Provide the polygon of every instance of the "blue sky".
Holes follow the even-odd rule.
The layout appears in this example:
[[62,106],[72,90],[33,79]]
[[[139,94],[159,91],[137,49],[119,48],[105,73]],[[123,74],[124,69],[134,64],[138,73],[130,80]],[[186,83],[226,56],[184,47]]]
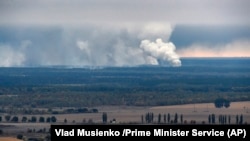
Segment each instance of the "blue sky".
[[109,0],[35,0],[37,1],[29,0],[0,0],[0,61],[0,66],[29,66],[52,65],[93,66],[130,66],[148,64],[159,65],[160,62],[165,62],[170,65],[177,66],[181,66],[181,57],[250,57],[250,23],[249,12],[250,2],[247,0],[202,0],[129,0],[125,1]]

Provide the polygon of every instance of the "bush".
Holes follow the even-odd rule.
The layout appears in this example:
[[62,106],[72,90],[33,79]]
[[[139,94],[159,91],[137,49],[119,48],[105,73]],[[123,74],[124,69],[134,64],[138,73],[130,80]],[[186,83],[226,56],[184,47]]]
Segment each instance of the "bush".
[[18,134],[17,137],[17,139],[23,139],[23,135],[22,134]]
[[217,98],[214,103],[216,108],[220,108],[225,107],[226,108],[230,107],[230,101],[223,98]]

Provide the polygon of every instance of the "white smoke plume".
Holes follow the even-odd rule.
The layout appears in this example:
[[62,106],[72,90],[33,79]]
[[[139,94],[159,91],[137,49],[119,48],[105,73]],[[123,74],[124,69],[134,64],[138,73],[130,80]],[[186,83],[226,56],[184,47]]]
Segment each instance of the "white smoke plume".
[[166,63],[171,65],[172,66],[178,67],[181,66],[181,61],[178,55],[176,54],[175,49],[176,49],[175,45],[171,42],[166,43],[162,41],[163,40],[159,38],[154,42],[152,42],[148,40],[145,40],[141,41],[141,43],[140,48],[141,48],[151,57],[153,57],[150,59],[154,59],[154,61],[158,61],[158,63],[156,62],[154,63],[156,64],[161,63],[165,64]]
[[89,46],[87,41],[77,41],[77,43],[76,43],[78,48],[85,53],[87,54],[85,54],[89,59],[90,54],[91,54],[90,50],[88,46]]
[[172,34],[174,28],[173,25],[167,23],[163,23],[151,22],[152,23],[148,23],[144,25],[140,25],[141,27],[139,28],[140,30],[138,34],[138,37],[141,39],[156,40],[158,38],[165,38],[163,39],[168,40],[171,35],[171,32]]
[[0,31],[2,30],[5,32],[0,32],[0,37],[4,37],[4,41],[0,41],[0,66],[54,66],[85,67],[97,67],[116,66],[120,67],[125,66],[156,65],[165,65],[165,62],[172,66],[180,66],[181,62],[175,52],[175,46],[171,43],[165,43],[159,38],[156,43],[151,43],[149,42],[157,39],[158,37],[168,41],[173,29],[169,24],[162,23],[150,23],[148,24],[140,24],[136,26],[125,25],[117,26],[107,25],[103,26],[86,24],[74,27],[67,26],[63,27],[59,26],[51,27],[50,26],[46,27],[42,26],[11,28],[0,27]]
[[31,43],[29,40],[26,40],[21,42],[21,45],[17,46],[19,47],[18,49],[14,49],[13,46],[6,44],[0,44],[0,66],[3,67],[9,67],[18,66],[22,66],[26,59],[25,54],[26,53],[24,53],[26,49]]

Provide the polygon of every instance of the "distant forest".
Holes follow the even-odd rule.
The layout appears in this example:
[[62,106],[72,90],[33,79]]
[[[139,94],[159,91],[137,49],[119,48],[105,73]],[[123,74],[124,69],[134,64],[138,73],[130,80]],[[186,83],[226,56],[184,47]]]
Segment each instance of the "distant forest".
[[250,66],[245,64],[250,64],[250,59],[236,60],[209,60],[187,60],[183,61],[184,66],[180,67],[141,66],[135,67],[118,67],[96,68],[78,68],[56,67],[5,68],[0,68],[0,106],[25,107],[86,107],[106,105],[150,106],[169,105],[195,103],[214,102],[217,98],[222,98],[231,101],[246,101],[250,100]]

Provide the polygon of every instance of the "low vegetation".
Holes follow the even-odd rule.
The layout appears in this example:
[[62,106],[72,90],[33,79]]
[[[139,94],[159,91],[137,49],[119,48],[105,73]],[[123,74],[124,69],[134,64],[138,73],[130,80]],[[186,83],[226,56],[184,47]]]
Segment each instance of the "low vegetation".
[[156,106],[195,103],[214,102],[217,98],[222,98],[232,102],[235,101],[246,101],[250,100],[249,90],[250,92],[250,67],[244,64],[238,68],[234,65],[230,66],[223,66],[223,64],[219,67],[216,65],[186,66],[174,68],[168,67],[148,67],[146,66],[130,68],[131,67],[94,69],[80,68],[71,69],[65,68],[0,68],[0,106],[31,108],[72,107],[87,107],[107,105],[146,106]]
[[[0,123],[10,124],[21,123],[23,124],[34,123],[48,124],[59,123],[58,117],[63,114],[96,114],[103,113],[99,118],[104,123],[120,123],[115,117],[110,117],[110,114],[97,108],[90,108],[88,107],[117,106],[145,107],[189,104],[208,103],[214,103],[214,107],[218,109],[230,108],[231,102],[242,101],[250,101],[250,73],[249,59],[216,60],[190,60],[186,60],[182,60],[184,66],[180,67],[163,67],[153,66],[102,68],[95,69],[83,68],[50,67],[40,68],[0,68]],[[146,112],[137,116],[142,120],[130,123],[169,124],[196,124],[196,119],[189,120],[180,112],[171,113],[171,118],[165,113],[150,113]],[[204,124],[214,124],[216,119],[216,124],[247,124],[240,112],[228,115],[209,113],[202,122]],[[39,128],[41,129],[29,129],[25,135],[19,133],[15,134],[18,139],[49,140],[49,129]],[[60,120],[60,124],[78,124],[80,123],[66,117]],[[93,124],[101,122],[91,118],[83,121],[79,124]],[[0,136],[5,134],[5,128],[0,128]],[[42,133],[42,138],[30,136]]]

